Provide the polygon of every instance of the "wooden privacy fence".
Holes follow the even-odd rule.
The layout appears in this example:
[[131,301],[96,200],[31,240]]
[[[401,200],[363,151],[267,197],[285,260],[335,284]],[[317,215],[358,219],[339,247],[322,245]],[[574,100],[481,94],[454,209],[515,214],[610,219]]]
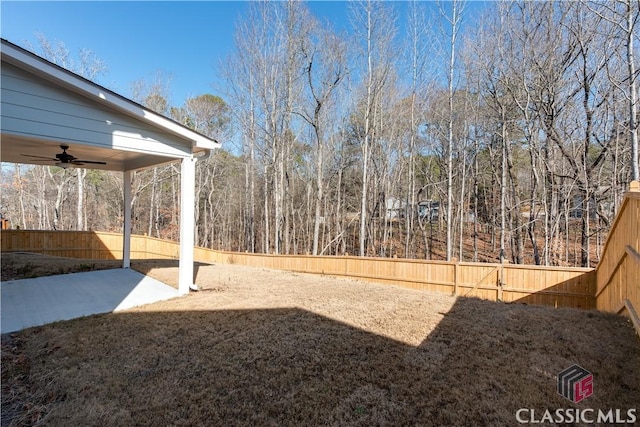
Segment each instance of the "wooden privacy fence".
[[[640,320],[635,310],[640,307],[640,183],[634,182],[626,195],[609,234],[597,269],[530,266],[507,264],[494,264],[337,256],[274,255],[218,251],[195,247],[195,260],[199,262],[237,264],[290,271],[332,275],[408,287],[413,289],[439,291],[464,296],[472,296],[486,299],[570,307],[593,308],[630,315],[640,333]],[[40,231],[2,230],[0,235],[2,252],[33,252],[57,256],[91,259],[122,259],[123,238],[121,234],[102,232]],[[177,259],[179,255],[179,243],[134,234],[131,240],[131,259]]]
[[602,257],[597,267],[596,274],[597,279],[596,298],[596,306],[598,310],[628,314],[640,334],[640,321],[636,311],[640,306],[640,183],[634,181],[625,197],[610,231],[602,253]]
[[[29,252],[55,256],[86,259],[107,260],[123,259],[123,236],[117,233],[85,231],[72,231],[2,230],[0,247],[2,252]],[[131,259],[177,259],[179,255],[179,244],[175,242],[138,235],[131,235]]]
[[215,263],[236,264],[297,272],[324,274],[339,277],[346,277],[380,283],[397,285],[414,289],[444,292],[456,295],[478,297],[483,299],[551,305],[561,307],[595,308],[595,273],[593,269],[559,267],[526,266],[520,265],[437,261],[339,256],[276,255],[215,251],[196,248],[195,259],[207,263]]
[[[509,302],[521,302],[552,305],[558,307],[595,308],[596,277],[593,269],[529,266],[506,264],[496,264],[337,256],[280,255],[258,254],[218,251],[202,248],[194,248],[194,258],[197,262],[236,264],[289,271],[330,275],[340,277],[346,277],[380,283],[397,285],[419,290],[428,290]],[[96,232],[3,230],[1,234],[1,247],[3,252],[32,252],[50,255],[91,259],[122,259],[122,235],[114,233]],[[131,240],[131,259],[177,259],[179,254],[179,243],[134,234]]]
[[122,259],[122,244],[123,240],[120,234],[100,232],[50,231],[26,230],[2,230],[0,234],[1,241],[0,246],[2,252],[31,252],[55,256],[88,259],[99,259],[103,260]]

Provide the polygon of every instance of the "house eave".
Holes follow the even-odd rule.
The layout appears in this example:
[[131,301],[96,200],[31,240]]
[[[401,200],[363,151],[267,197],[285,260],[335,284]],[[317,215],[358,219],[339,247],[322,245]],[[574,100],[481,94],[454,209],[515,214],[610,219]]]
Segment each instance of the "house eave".
[[2,38],[2,47],[1,51],[2,61],[12,64],[28,72],[94,101],[161,128],[165,131],[191,142],[194,153],[222,147],[219,143],[203,135],[191,130],[172,120],[150,110],[139,104],[44,59]]

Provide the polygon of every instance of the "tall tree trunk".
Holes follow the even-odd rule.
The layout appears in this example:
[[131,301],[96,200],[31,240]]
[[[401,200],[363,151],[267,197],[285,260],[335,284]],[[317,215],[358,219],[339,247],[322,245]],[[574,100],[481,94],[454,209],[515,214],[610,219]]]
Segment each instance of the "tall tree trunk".
[[263,211],[264,224],[263,239],[263,253],[270,253],[270,220],[269,197],[269,193],[268,176],[269,169],[267,164],[265,163],[264,167],[263,186]]
[[459,261],[463,261],[463,254],[464,232],[465,215],[466,213],[464,200],[465,198],[466,171],[466,150],[463,146],[462,159],[462,167],[460,195],[459,218],[460,223],[459,226],[459,253],[458,257]]
[[363,168],[362,173],[361,196],[360,226],[359,245],[359,256],[365,256],[367,252],[366,248],[367,224],[367,211],[368,203],[367,196],[368,192],[370,143],[371,125],[371,115],[373,104],[373,73],[372,30],[371,3],[369,2],[366,12],[367,16],[367,88],[366,86],[367,93],[365,110],[364,139],[362,146],[362,159]]
[[148,220],[147,235],[152,237],[152,233],[154,226],[154,213],[155,207],[156,189],[158,177],[157,174],[157,167],[153,167],[153,173],[151,185],[151,193],[149,203],[148,216]]
[[629,108],[630,112],[629,117],[629,128],[631,144],[632,164],[632,179],[640,182],[640,169],[639,164],[640,160],[640,156],[638,144],[638,115],[637,82],[634,54],[634,40],[637,35],[634,31],[635,25],[637,21],[637,10],[635,14],[633,10],[635,1],[631,0],[625,0],[626,10],[626,24],[627,22],[626,34],[627,38],[626,43],[629,90],[628,88]]
[[416,202],[415,193],[416,189],[415,172],[416,174],[414,153],[415,149],[416,123],[415,111],[416,97],[416,81],[417,79],[415,75],[416,71],[414,71],[413,84],[413,88],[411,96],[410,117],[411,125],[410,134],[408,168],[407,172],[408,184],[408,196],[405,200],[405,243],[404,258],[411,258],[416,253],[410,254],[410,248],[414,248],[412,244],[414,236],[414,225],[416,209]]
[[21,224],[23,229],[27,229],[26,222],[26,216],[24,202],[24,196],[25,192],[24,190],[23,181],[20,170],[20,165],[14,163],[15,176],[15,180],[18,192],[20,211]]
[[507,182],[507,140],[506,119],[503,109],[503,114],[501,126],[501,147],[502,151],[501,162],[500,196],[500,250],[499,257],[500,263],[504,263],[506,252],[506,224],[507,214],[506,210]]
[[251,253],[255,253],[256,234],[255,225],[256,204],[255,201],[255,166],[255,141],[256,137],[255,120],[254,94],[252,80],[250,75],[249,100],[250,98],[249,115],[249,134],[248,138],[249,150],[249,159],[247,175],[247,187],[246,192],[248,192],[248,216],[245,221],[247,232],[247,248]]
[[512,151],[507,143],[506,148],[506,155],[508,175],[511,186],[513,205],[510,211],[513,224],[513,236],[514,244],[512,248],[513,258],[516,264],[523,264],[524,242],[524,237],[522,229],[521,200],[520,201],[518,179],[514,172],[513,157]]
[[324,186],[323,166],[323,158],[324,156],[323,143],[316,127],[316,137],[317,141],[316,152],[317,157],[316,162],[316,166],[317,170],[316,175],[316,193],[315,204],[314,221],[312,254],[317,256],[318,252],[320,225],[320,220]]
[[462,2],[455,0],[451,2],[452,12],[449,18],[442,12],[451,27],[448,72],[448,111],[449,115],[447,125],[447,195],[447,210],[446,214],[447,230],[447,246],[446,253],[447,261],[452,260],[454,243],[453,240],[453,213],[454,209],[453,184],[453,162],[454,140],[453,125],[455,112],[454,107],[455,83],[454,85],[456,58],[456,50],[457,38],[461,17]]
[[76,229],[79,231],[85,231],[84,210],[84,179],[87,173],[86,169],[76,169],[77,183],[77,204],[76,208],[77,220]]

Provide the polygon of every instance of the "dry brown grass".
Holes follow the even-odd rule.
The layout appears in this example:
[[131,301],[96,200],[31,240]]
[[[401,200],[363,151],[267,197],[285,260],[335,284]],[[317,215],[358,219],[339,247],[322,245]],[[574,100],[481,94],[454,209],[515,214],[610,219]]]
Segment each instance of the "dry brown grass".
[[[602,313],[489,302],[341,279],[250,268],[234,265],[199,266],[197,272],[198,293],[120,313],[94,316],[30,329],[2,338],[2,425],[298,425],[516,425],[515,413],[518,408],[634,408],[640,401],[640,341],[625,318]],[[577,406],[556,394],[555,375],[576,362],[594,374],[595,393]],[[176,262],[135,262],[134,267],[166,282],[175,283],[178,271]]]

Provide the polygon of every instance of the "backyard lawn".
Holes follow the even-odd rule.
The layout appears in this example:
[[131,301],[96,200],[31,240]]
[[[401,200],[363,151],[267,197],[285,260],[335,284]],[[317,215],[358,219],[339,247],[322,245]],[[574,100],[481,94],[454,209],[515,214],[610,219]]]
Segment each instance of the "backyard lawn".
[[[2,424],[67,426],[178,425],[368,426],[379,425],[517,425],[516,410],[530,407],[538,413],[559,408],[635,409],[640,401],[640,339],[625,317],[592,311],[497,303],[329,277],[219,264],[196,266],[197,282],[201,290],[183,297],[114,314],[99,315],[38,327],[2,336]],[[594,394],[575,404],[556,393],[557,374],[576,363],[593,374]],[[177,280],[177,262],[147,261],[133,263],[134,268],[174,286]]]

